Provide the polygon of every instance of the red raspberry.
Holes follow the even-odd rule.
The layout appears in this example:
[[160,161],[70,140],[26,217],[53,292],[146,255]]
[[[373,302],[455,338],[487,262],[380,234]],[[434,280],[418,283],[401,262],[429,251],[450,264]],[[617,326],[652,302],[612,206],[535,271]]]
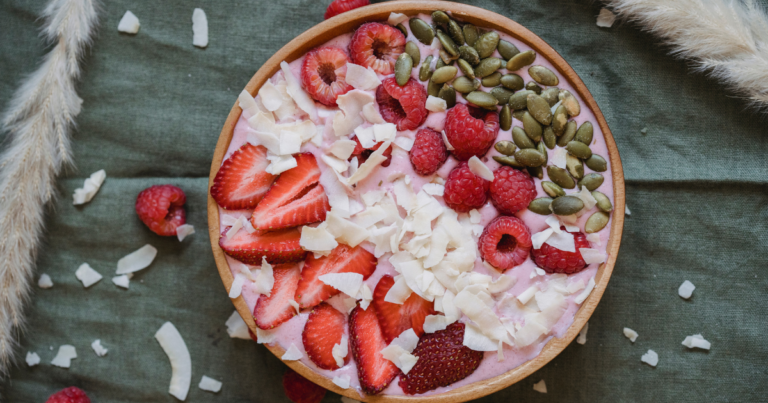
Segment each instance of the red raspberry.
[[448,206],[458,212],[467,212],[473,209],[479,208],[486,204],[487,198],[486,194],[489,188],[490,182],[478,176],[471,172],[466,162],[462,162],[450,172],[446,181],[444,194],[443,198]]
[[[575,252],[567,252],[556,248],[546,243],[542,245],[540,249],[533,249],[531,252],[532,258],[537,266],[549,273],[558,273],[573,274],[582,271],[587,265],[580,253],[579,248],[589,248],[590,244],[583,232],[572,233],[575,243]],[[565,227],[561,227],[561,230],[565,231]]]
[[186,201],[185,193],[178,187],[171,185],[156,185],[142,191],[137,198],[135,207],[138,215],[142,222],[153,232],[162,236],[176,236],[176,231],[177,227],[186,223],[186,212],[183,206]]
[[324,17],[325,21],[326,20],[340,14],[360,7],[365,6],[370,4],[369,0],[334,0],[327,8]]
[[493,204],[502,215],[512,215],[525,208],[533,201],[537,194],[533,180],[527,172],[520,171],[507,166],[502,166],[494,172],[494,179],[490,187],[490,193]]
[[[359,158],[358,159],[358,164],[361,164],[367,160],[367,158],[383,144],[383,142],[376,143],[373,147],[367,149],[366,150],[355,136],[351,138],[356,142],[355,148],[350,156],[349,160],[355,157]],[[387,158],[384,162],[382,162],[381,166],[386,167],[390,165],[392,157],[392,147],[390,147],[381,154]]]
[[362,25],[356,30],[349,44],[349,52],[353,63],[366,67],[370,67],[379,74],[386,75],[393,74],[396,61],[399,56],[404,52],[406,40],[405,37],[400,30],[389,25],[375,22],[370,22]]
[[380,113],[385,121],[396,124],[399,131],[410,130],[414,130],[420,126],[427,118],[428,112],[425,105],[428,95],[426,91],[422,85],[412,78],[409,79],[405,86],[400,87],[393,76],[383,80],[376,92],[376,100],[379,106]]
[[323,47],[314,49],[307,53],[302,64],[301,75],[302,83],[306,90],[314,99],[323,104],[329,106],[337,106],[336,99],[341,96],[354,88],[350,85],[345,82],[346,73],[346,66],[349,61],[347,54],[341,49],[334,47]]
[[283,385],[286,396],[294,403],[318,403],[322,400],[326,393],[325,389],[308,380],[291,369],[289,367],[283,377]]
[[498,115],[494,112],[486,112],[483,120],[473,117],[465,104],[457,104],[447,112],[445,120],[445,131],[447,139],[454,148],[453,153],[454,157],[464,162],[474,156],[480,157],[486,154],[495,141],[500,128]]
[[46,401],[46,403],[90,403],[91,401],[85,393],[85,392],[78,388],[73,386],[61,390],[55,393],[49,397]]
[[447,158],[447,150],[441,134],[429,128],[419,130],[416,134],[414,143],[410,153],[410,160],[416,172],[420,175],[430,175],[436,172],[440,168]]
[[510,216],[499,216],[489,223],[485,228],[478,242],[478,248],[483,259],[493,266],[503,271],[508,270],[523,263],[527,258],[528,254],[532,247],[531,235],[530,231],[523,221],[516,217]]

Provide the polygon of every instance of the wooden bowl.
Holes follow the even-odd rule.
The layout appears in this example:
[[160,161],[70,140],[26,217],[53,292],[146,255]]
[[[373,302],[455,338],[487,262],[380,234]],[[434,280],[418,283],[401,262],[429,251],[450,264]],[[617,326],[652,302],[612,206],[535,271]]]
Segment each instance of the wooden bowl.
[[[281,61],[291,62],[312,49],[343,33],[351,32],[363,22],[376,20],[385,22],[391,12],[403,13],[410,16],[420,13],[430,13],[435,10],[449,11],[460,20],[505,33],[529,46],[550,62],[572,86],[587,106],[593,112],[605,138],[611,164],[614,190],[614,210],[607,251],[609,260],[600,266],[595,278],[596,286],[577,312],[573,323],[562,338],[552,338],[537,357],[507,372],[486,380],[476,382],[438,395],[424,396],[359,396],[355,390],[340,388],[297,360],[284,363],[308,379],[321,386],[336,393],[368,402],[462,402],[482,397],[507,387],[524,378],[541,368],[570,344],[594,311],[608,283],[618,254],[623,228],[625,208],[625,193],[623,170],[618,150],[606,121],[592,96],[580,78],[562,57],[543,40],[521,25],[503,16],[477,7],[442,1],[392,1],[368,6],[350,11],[316,25],[291,41],[277,52],[258,70],[244,89],[255,95],[261,85],[279,70]],[[234,279],[219,243],[220,233],[218,206],[209,193],[208,201],[209,233],[214,256],[222,280],[228,292]],[[236,101],[223,127],[214,153],[209,180],[209,190],[219,169],[233,135],[234,128],[242,112]],[[256,327],[252,316],[242,296],[233,301],[237,310],[251,330],[255,333]],[[286,352],[279,346],[265,346],[278,357]]]

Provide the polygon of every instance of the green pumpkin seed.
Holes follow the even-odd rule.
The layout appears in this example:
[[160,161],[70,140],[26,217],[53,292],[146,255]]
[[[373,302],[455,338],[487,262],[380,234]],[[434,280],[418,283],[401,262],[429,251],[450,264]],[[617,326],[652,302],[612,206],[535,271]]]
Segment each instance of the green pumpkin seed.
[[521,149],[531,149],[535,148],[535,144],[531,140],[522,128],[517,126],[512,129],[512,138],[516,146]]
[[433,55],[429,55],[424,61],[421,66],[419,73],[419,80],[422,81],[426,81],[430,79],[432,75],[432,71],[430,68],[431,63],[433,59]]
[[609,220],[609,216],[606,212],[599,211],[590,216],[585,225],[585,233],[594,233],[599,231],[603,229],[607,225]]
[[501,110],[499,117],[500,128],[505,131],[510,130],[512,124],[512,120],[511,111],[508,105],[504,105]]
[[531,81],[526,84],[525,89],[533,92],[539,95],[542,94],[542,88],[537,84],[533,81]]
[[[526,114],[524,113],[528,113],[527,109],[521,109],[519,110],[513,110],[512,114],[513,118],[518,120],[522,122],[522,117]],[[511,105],[510,108],[512,108]]]
[[458,59],[458,56],[453,56],[451,55],[443,49],[440,49],[439,52],[440,59],[446,64],[444,65],[452,65],[452,64],[454,60]]
[[442,84],[447,82],[453,79],[456,75],[458,71],[457,67],[451,66],[444,66],[434,71],[431,79],[434,83],[438,84]]
[[497,162],[503,165],[510,166],[516,168],[523,168],[524,166],[515,160],[514,156],[493,156],[493,159]]
[[544,125],[550,125],[552,121],[553,115],[550,108],[548,104],[541,96],[534,94],[530,94],[527,98],[527,108],[531,115],[539,122]]
[[438,56],[438,58],[435,66],[435,70],[448,65],[450,65],[453,63],[447,63],[443,61],[442,57]]
[[543,179],[543,170],[541,166],[537,167],[527,167],[527,170],[530,176],[533,177],[540,179]]
[[554,200],[551,205],[554,214],[562,216],[570,215],[575,214],[584,208],[584,203],[580,198],[572,196],[563,196],[555,199]]
[[451,87],[445,83],[439,92],[438,97],[446,101],[447,108],[452,108],[456,103],[456,91]]
[[527,98],[529,94],[534,94],[534,92],[525,90],[526,91],[519,91],[514,94],[510,98],[509,103],[510,107],[514,110],[525,109],[527,108]]
[[566,154],[566,168],[571,175],[577,180],[583,178],[584,174],[584,169],[583,164],[581,160],[569,154]]
[[487,109],[495,109],[498,104],[498,100],[492,95],[488,93],[481,91],[473,91],[466,95],[465,98],[467,101],[477,106]]
[[419,64],[421,60],[419,47],[413,42],[410,41],[406,43],[405,48],[405,52],[411,56],[414,65],[415,65]]
[[546,197],[538,198],[533,200],[528,206],[528,210],[540,215],[548,215],[552,214],[550,207],[554,199]]
[[459,51],[457,46],[453,40],[446,34],[442,30],[438,29],[436,32],[437,37],[445,51],[452,56],[459,57]]
[[505,140],[495,143],[494,147],[498,152],[506,156],[513,156],[517,148],[513,142]]
[[538,65],[534,65],[528,69],[529,75],[537,82],[548,87],[555,86],[559,84],[559,79],[552,71],[547,68],[543,66]]
[[562,197],[560,196],[565,196],[565,192],[562,187],[550,181],[542,181],[541,184],[543,191],[553,198]]
[[511,72],[516,71],[520,69],[533,63],[536,57],[536,53],[530,49],[529,51],[521,52],[509,59],[507,63],[507,70]]
[[474,46],[478,53],[481,59],[490,57],[496,49],[500,38],[498,33],[494,31],[489,31],[479,36]]
[[399,86],[404,86],[408,81],[410,79],[413,65],[413,61],[411,57],[408,53],[402,53],[398,58],[395,65],[395,75],[396,81]]
[[544,129],[542,136],[543,140],[543,141],[546,147],[553,150],[556,144],[557,138],[552,129],[550,125]]
[[533,118],[529,112],[526,112],[523,116],[522,120],[523,126],[525,132],[532,141],[537,142],[541,140],[542,134],[542,128],[538,121],[534,118]]
[[460,58],[465,60],[474,66],[480,63],[480,58],[476,50],[470,46],[464,45],[459,48],[459,52]]
[[585,144],[578,141],[571,141],[565,147],[568,152],[574,156],[581,159],[587,159],[591,157],[592,153],[590,148]]
[[454,41],[456,44],[461,45],[465,43],[464,35],[460,26],[456,21],[450,20],[447,27],[447,31],[449,35]]
[[464,76],[460,76],[455,79],[453,83],[455,90],[463,94],[467,94],[478,89],[480,86],[480,81],[475,79],[471,80]]
[[565,108],[563,105],[559,105],[556,109],[553,118],[551,127],[556,135],[562,135],[565,129],[568,119],[567,113]]
[[525,149],[520,149],[515,152],[515,159],[522,164],[528,167],[537,167],[543,165],[546,161],[546,157],[544,155],[534,148],[523,148]]
[[541,165],[546,165],[546,164],[548,161],[548,153],[545,145],[544,142],[539,142],[537,145],[537,149],[544,157],[544,164]]
[[572,189],[575,187],[576,183],[569,173],[565,170],[553,165],[547,166],[547,173],[550,180],[565,189]]
[[575,136],[574,140],[588,145],[592,142],[593,136],[593,125],[589,122],[584,122],[579,128]]
[[489,88],[495,87],[499,85],[500,85],[502,76],[500,72],[496,72],[492,74],[483,78],[482,81],[482,85]]
[[[496,87],[491,90],[490,93],[492,95],[499,101],[499,104],[507,104],[513,92],[502,87]],[[511,116],[511,110],[510,112],[510,118]],[[509,105],[504,105],[507,106]]]
[[577,129],[577,124],[573,121],[569,121],[566,125],[565,130],[563,134],[558,140],[557,145],[561,147],[565,147],[570,141],[572,141],[575,136]]
[[580,115],[580,105],[578,101],[573,94],[566,90],[564,90],[559,93],[559,99],[562,103],[570,117],[574,117]]
[[584,162],[588,167],[594,171],[599,172],[605,172],[607,169],[607,163],[605,159],[599,155],[593,153],[591,157]]
[[428,95],[431,95],[437,97],[439,96],[439,91],[441,90],[442,86],[441,84],[437,83],[434,82],[431,78],[428,83],[427,88]]
[[411,31],[416,38],[422,43],[430,46],[435,36],[435,32],[433,28],[428,24],[424,21],[418,18],[413,18],[409,20],[409,24]]
[[524,88],[524,81],[519,75],[515,74],[506,74],[501,77],[501,85],[513,91],[518,91]]
[[586,187],[589,191],[593,191],[600,187],[603,183],[604,179],[602,175],[598,173],[591,173],[584,176],[578,183],[579,188]]
[[607,212],[611,212],[613,208],[612,204],[609,198],[604,194],[598,191],[590,192],[595,199],[597,203],[596,204],[601,211]]
[[520,53],[519,49],[513,44],[509,42],[504,40],[500,40],[497,46],[499,53],[504,59],[508,60],[512,58],[516,55]]
[[459,59],[457,62],[459,69],[463,72],[464,76],[468,77],[470,79],[475,79],[475,74],[473,69],[470,63],[463,59]]
[[397,24],[396,28],[402,32],[405,37],[409,36],[408,35],[408,32],[405,26],[401,23],[399,24]]
[[438,10],[434,11],[431,15],[432,19],[433,22],[439,26],[444,29],[446,29],[448,24],[451,20],[449,16],[444,11]]
[[475,75],[480,78],[482,78],[490,75],[497,71],[501,66],[501,60],[497,58],[493,57],[489,57],[482,60],[475,68]]
[[550,106],[551,107],[555,105],[558,101],[558,97],[559,95],[560,89],[556,87],[552,87],[542,91],[541,96],[547,101]]
[[470,24],[465,24],[462,29],[466,44],[470,46],[474,46],[479,36],[478,29],[474,25]]

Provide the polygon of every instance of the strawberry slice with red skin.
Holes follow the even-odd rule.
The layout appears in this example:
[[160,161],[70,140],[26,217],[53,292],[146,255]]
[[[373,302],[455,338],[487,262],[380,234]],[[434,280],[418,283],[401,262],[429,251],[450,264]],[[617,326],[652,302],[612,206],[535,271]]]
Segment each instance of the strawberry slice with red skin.
[[357,28],[350,41],[349,46],[350,57],[353,63],[366,67],[370,67],[376,72],[383,75],[389,75],[394,73],[394,67],[398,57],[405,51],[406,38],[399,29],[389,25],[376,22],[370,22],[363,24]]
[[270,162],[267,159],[267,149],[262,146],[256,146],[246,143],[225,160],[216,175],[210,190],[210,194],[220,207],[231,210],[242,209],[253,209],[265,195],[274,181],[276,176],[265,171]]
[[385,275],[379,281],[374,291],[373,296],[372,304],[376,309],[377,317],[384,336],[387,343],[389,343],[403,332],[412,328],[418,337],[424,334],[423,325],[427,315],[431,315],[436,313],[433,308],[433,302],[427,301],[415,293],[411,294],[402,305],[384,301],[384,298],[395,282],[394,278],[389,275]]
[[296,310],[290,303],[293,299],[294,294],[300,278],[300,267],[296,264],[282,264],[273,266],[274,283],[269,296],[261,294],[254,308],[253,315],[257,326],[262,329],[266,330],[274,328],[287,321],[296,315]]
[[301,73],[302,84],[311,97],[325,105],[333,107],[337,105],[337,100],[338,96],[343,95],[354,88],[345,81],[347,65],[349,58],[344,50],[334,47],[320,47],[312,50],[306,54],[302,64]]
[[273,264],[303,261],[307,253],[300,245],[301,234],[297,228],[270,232],[255,232],[251,234],[242,229],[230,239],[226,239],[227,228],[221,235],[219,245],[225,253],[246,264],[258,265],[262,264],[262,257],[266,257],[267,261]]
[[340,244],[326,257],[315,258],[313,254],[308,254],[301,275],[301,280],[296,291],[295,299],[303,309],[312,307],[339,293],[340,291],[320,281],[319,276],[331,273],[359,273],[366,279],[376,270],[377,259],[369,252],[360,246],[353,248],[346,245]]
[[360,384],[365,393],[371,395],[377,394],[384,390],[401,371],[390,361],[384,358],[380,351],[388,345],[381,330],[375,311],[375,307],[371,305],[364,311],[359,305],[350,312],[349,321],[350,348],[356,362]]
[[266,231],[295,227],[325,220],[326,214],[330,209],[328,198],[319,180],[321,173],[313,154],[309,153],[295,154],[297,166],[281,174],[255,209],[251,217],[251,222],[254,228]]
[[[333,347],[341,342],[347,323],[345,315],[327,303],[324,302],[314,307],[310,313],[302,333],[302,341],[306,352],[311,361],[320,368],[328,370],[337,370],[339,367],[332,353]],[[344,362],[347,363],[350,357],[348,354]]]

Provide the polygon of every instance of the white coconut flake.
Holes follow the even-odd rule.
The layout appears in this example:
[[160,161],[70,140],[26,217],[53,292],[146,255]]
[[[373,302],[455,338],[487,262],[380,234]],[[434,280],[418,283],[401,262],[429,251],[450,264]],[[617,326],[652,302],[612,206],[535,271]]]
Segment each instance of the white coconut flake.
[[422,186],[421,190],[425,192],[426,194],[434,196],[443,196],[444,194],[445,186],[440,184],[434,183],[427,183]]
[[591,193],[586,187],[582,186],[581,191],[575,194],[575,196],[582,200],[584,204],[583,210],[587,211],[590,210],[595,206],[597,202],[595,198],[593,197]]
[[64,345],[60,346],[57,354],[51,362],[52,365],[57,366],[63,368],[70,368],[71,362],[72,359],[77,358],[76,348],[71,345]]
[[463,345],[475,351],[497,351],[499,344],[487,336],[477,327],[470,323],[465,324],[465,332],[463,340]]
[[256,288],[255,290],[257,293],[269,296],[274,285],[274,276],[273,267],[267,261],[265,255],[262,258],[262,265],[260,266],[259,273],[256,277]]
[[264,171],[273,175],[278,175],[284,172],[297,166],[297,162],[293,156],[289,155],[285,156],[275,155],[269,155],[272,153],[268,153],[267,159],[271,162]]
[[233,311],[233,312],[225,323],[227,330],[228,335],[232,338],[237,338],[241,339],[250,340],[251,338],[249,334],[247,325],[237,311]]
[[539,290],[537,285],[533,285],[521,293],[521,294],[517,296],[518,300],[523,304],[527,304],[535,295]]
[[554,234],[554,230],[550,228],[535,234],[531,238],[532,244],[534,249],[540,249],[543,244]]
[[277,329],[269,330],[264,330],[256,326],[256,330],[257,342],[259,344],[269,344],[274,343],[277,339]]
[[217,393],[221,390],[222,382],[216,380],[207,376],[203,375],[201,380],[198,386],[201,390]]
[[476,156],[473,156],[469,159],[468,164],[469,168],[472,173],[488,181],[493,181],[494,176],[491,170]]
[[234,277],[234,279],[231,285],[229,293],[229,298],[233,299],[239,297],[241,294],[243,285],[245,284],[246,278],[243,274],[237,273]]
[[125,256],[118,261],[117,266],[116,274],[123,274],[132,273],[143,269],[149,266],[155,258],[157,254],[157,249],[148,244]]
[[580,304],[586,300],[586,299],[592,291],[594,289],[595,285],[594,277],[591,277],[585,289],[579,295],[575,297],[574,301],[576,304]]
[[50,288],[54,285],[50,276],[44,273],[42,273],[38,281],[38,287],[44,289],[48,289]]
[[300,242],[301,247],[306,250],[316,252],[321,252],[333,250],[338,244],[333,235],[327,231],[327,226],[321,225],[314,228],[306,226],[302,228]]
[[111,280],[115,285],[126,289],[129,289],[130,281],[132,274],[130,273],[118,276],[113,277]]
[[587,239],[590,243],[595,245],[597,246],[601,246],[601,239],[599,234],[597,233],[587,234]]
[[98,191],[106,178],[106,172],[102,169],[90,175],[90,177],[85,179],[83,187],[75,189],[73,196],[73,205],[81,205],[91,201]]
[[373,95],[360,90],[352,90],[337,98],[337,103],[341,112],[337,113],[333,119],[333,126],[334,132],[337,137],[348,136],[359,126],[363,123],[363,119],[360,114],[366,104],[372,103],[374,99]]
[[402,149],[406,151],[410,151],[412,148],[415,140],[408,137],[402,136],[400,136],[395,138],[394,143],[396,145]]
[[104,348],[101,344],[100,339],[96,339],[96,340],[92,342],[91,346],[97,356],[101,357],[105,356],[108,352],[108,349]]
[[176,230],[176,234],[179,241],[180,242],[181,242],[187,237],[190,235],[194,234],[195,232],[194,226],[190,224],[184,224],[179,226],[178,226]]
[[566,169],[566,161],[567,153],[566,149],[557,147],[554,151],[551,161],[551,164],[556,166],[562,169]]
[[155,334],[156,339],[168,357],[172,368],[172,374],[168,393],[180,400],[185,401],[190,387],[192,370],[190,353],[182,337],[174,325],[170,322],[165,322]]
[[238,97],[239,105],[243,111],[243,116],[248,119],[254,116],[261,111],[261,109],[252,95],[246,90],[242,90]]
[[125,13],[119,22],[118,27],[118,31],[129,34],[137,34],[140,28],[140,22],[138,18],[129,10],[125,12]]
[[689,280],[685,280],[680,286],[678,290],[678,293],[681,298],[688,299],[692,296],[692,294],[696,287]]
[[374,152],[370,156],[347,181],[348,185],[353,185],[365,178],[373,172],[373,170],[387,159],[382,155],[389,147],[392,144],[389,142],[385,142]]
[[440,315],[428,315],[425,319],[423,326],[425,333],[433,333],[442,330],[446,329],[449,324],[451,324],[446,316]]
[[384,301],[396,304],[403,304],[412,293],[413,292],[407,284],[406,280],[402,277],[396,279],[395,284],[393,285],[385,296]]
[[284,75],[287,85],[286,89],[288,93],[298,106],[302,110],[307,113],[312,121],[318,121],[317,109],[315,104],[311,97],[302,89],[299,81],[292,73],[288,64],[283,60],[280,65]]
[[599,13],[596,23],[597,26],[603,28],[609,28],[615,23],[616,15],[606,8],[602,8]]
[[433,112],[442,112],[447,109],[447,105],[446,101],[438,97],[433,96],[429,94],[426,104],[426,110]]
[[199,8],[195,8],[193,12],[192,20],[193,24],[193,45],[197,47],[203,48],[207,47],[208,43],[208,25],[206,15],[204,11]]
[[329,167],[337,172],[342,173],[347,171],[349,165],[347,161],[339,159],[329,155],[323,154],[321,157],[322,161]]
[[346,83],[350,85],[355,89],[367,91],[376,89],[381,83],[375,71],[370,68],[366,68],[362,66],[348,62],[346,66],[347,68],[345,79]]
[[362,110],[365,120],[373,124],[381,124],[386,122],[376,108],[373,102],[364,105]]
[[582,257],[587,264],[602,263],[606,261],[607,256],[599,250],[590,248],[579,248],[579,253],[580,251]]
[[96,272],[88,263],[84,263],[76,270],[75,274],[78,280],[82,282],[84,287],[87,288],[101,280],[103,277],[100,273]]
[[391,12],[388,18],[388,23],[393,26],[396,26],[401,23],[408,20],[408,16],[404,14],[400,13]]
[[334,236],[337,242],[346,244],[353,247],[356,246],[368,238],[370,234],[368,230],[350,221],[343,218],[333,211],[326,213],[326,220],[328,232]]
[[659,359],[658,354],[654,351],[649,349],[647,353],[646,353],[641,357],[641,361],[653,367],[656,367],[658,363]]
[[690,349],[697,348],[706,350],[710,350],[711,343],[704,339],[704,337],[700,334],[695,334],[697,335],[687,336],[682,343],[682,344]]
[[447,149],[447,150],[451,151],[456,149],[450,144],[450,143],[444,130],[441,132],[443,140]]
[[31,367],[38,365],[41,361],[40,357],[37,353],[33,352],[28,352],[26,356],[26,362],[30,368]]
[[332,347],[332,355],[334,358],[336,363],[340,368],[344,366],[344,360],[348,354],[348,338],[346,335],[342,335],[340,342]]
[[627,208],[629,207],[625,205],[625,214],[627,215],[631,215],[631,212],[629,208]]
[[362,287],[363,275],[358,273],[330,273],[319,276],[318,279],[325,284],[330,286],[353,298],[355,298]]
[[546,394],[547,392],[547,388],[544,380],[543,379],[533,385],[533,390],[534,390],[540,393]]
[[[508,342],[507,332],[500,320],[493,310],[494,300],[484,291],[477,292],[485,287],[474,285],[466,288],[457,294],[453,301],[454,305],[458,308],[481,329],[483,333],[495,341],[503,341]],[[493,349],[484,351],[496,351],[496,343],[494,343]]]
[[372,126],[375,140],[378,143],[387,141],[391,142],[395,140],[397,133],[397,125],[390,123],[384,123],[382,124],[375,124]]
[[579,333],[577,338],[576,341],[578,344],[583,345],[587,342],[587,334],[589,326],[589,323],[585,323],[584,327],[583,327]]
[[278,88],[268,80],[259,88],[258,95],[261,101],[264,106],[269,112],[273,112],[277,110],[282,106],[283,102],[282,94]]
[[488,287],[488,291],[492,294],[498,294],[504,292],[508,290],[514,286],[517,280],[516,276],[502,274],[501,276],[491,283]]
[[329,152],[336,157],[342,160],[348,160],[354,150],[356,145],[355,141],[347,139],[341,139],[334,142],[329,149]]
[[333,383],[343,389],[348,389],[350,386],[350,376],[348,375],[342,375],[340,376],[335,376],[332,380]]
[[637,332],[629,328],[625,327],[624,329],[623,327],[623,332],[624,336],[630,340],[633,344],[635,342],[639,335]]
[[575,252],[575,243],[573,234],[566,232],[558,233],[554,233],[544,242],[551,246],[566,252]]
[[295,361],[300,359],[303,358],[303,355],[295,345],[296,344],[292,343],[291,344],[287,350],[281,358],[282,360],[287,361]]

